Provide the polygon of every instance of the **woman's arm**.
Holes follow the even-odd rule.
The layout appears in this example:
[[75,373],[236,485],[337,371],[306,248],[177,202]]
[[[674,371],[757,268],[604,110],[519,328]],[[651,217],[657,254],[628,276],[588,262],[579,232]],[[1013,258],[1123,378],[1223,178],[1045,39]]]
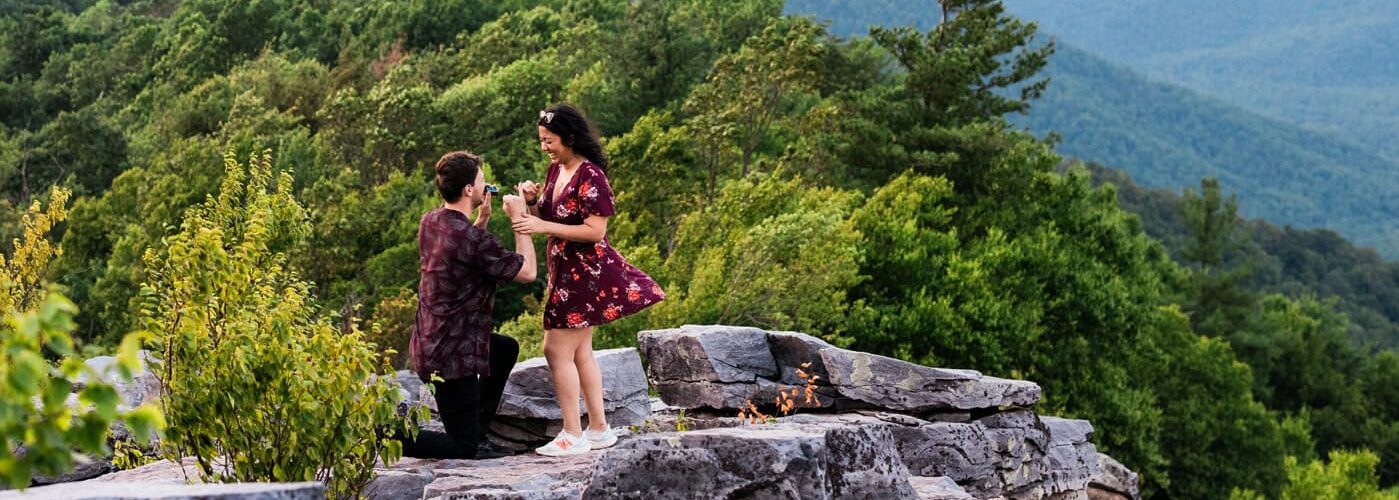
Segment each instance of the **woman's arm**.
[[588,216],[583,224],[575,225],[562,224],[546,221],[536,216],[530,215],[521,218],[513,223],[514,231],[525,234],[535,234],[540,233],[547,234],[567,240],[576,242],[593,243],[600,242],[606,237],[608,217],[597,215]]

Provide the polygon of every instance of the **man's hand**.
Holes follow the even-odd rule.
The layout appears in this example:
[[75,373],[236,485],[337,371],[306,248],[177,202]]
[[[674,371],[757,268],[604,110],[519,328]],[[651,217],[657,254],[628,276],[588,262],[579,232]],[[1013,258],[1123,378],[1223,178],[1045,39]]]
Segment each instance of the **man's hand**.
[[506,215],[513,221],[518,220],[520,216],[524,215],[526,212],[525,200],[520,196],[514,195],[505,195],[503,198],[503,208]]
[[477,208],[477,216],[475,222],[476,226],[483,229],[487,227],[492,211],[492,207],[493,195],[490,193],[484,193],[482,202]]

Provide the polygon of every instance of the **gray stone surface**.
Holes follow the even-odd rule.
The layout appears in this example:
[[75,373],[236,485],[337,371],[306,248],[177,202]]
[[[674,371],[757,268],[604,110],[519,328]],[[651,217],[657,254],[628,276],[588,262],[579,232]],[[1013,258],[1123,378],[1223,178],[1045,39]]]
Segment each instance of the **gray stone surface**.
[[872,426],[805,426],[777,424],[636,436],[600,454],[584,498],[646,498],[655,500],[712,497],[775,498],[910,498],[914,493],[886,429]]
[[1097,460],[1097,453],[1089,439],[1092,427],[1086,421],[1040,417],[1026,409],[995,414],[970,422],[931,422],[903,414],[873,411],[833,414],[801,414],[778,419],[778,423],[812,427],[837,425],[885,427],[889,430],[901,459],[913,476],[948,478],[976,498],[1040,499],[1058,495],[1075,496],[1088,488],[1088,478],[1098,469],[1087,460]]
[[824,365],[830,376],[828,382],[837,388],[841,396],[879,408],[896,411],[917,412],[953,409],[962,410],[995,408],[1005,406],[1033,406],[1039,401],[1040,391],[1038,385],[1031,382],[988,377],[972,370],[956,370],[927,367],[883,356],[840,349],[827,349],[822,351]]
[[422,498],[463,499],[498,499],[513,498],[546,499],[579,498],[598,453],[591,453],[576,457],[554,458],[528,454],[489,460],[430,460],[406,459],[393,466],[390,470],[432,474],[434,479],[421,490]]
[[172,500],[325,500],[324,487],[319,483],[249,483],[227,484],[180,484],[113,482],[104,484],[99,488],[87,482],[77,482],[28,489],[22,492],[0,492],[0,499],[88,500],[142,500],[149,499]]
[[433,473],[429,471],[401,470],[376,470],[376,476],[365,489],[364,495],[367,500],[416,500],[421,499],[425,487],[435,479]]
[[927,367],[877,355],[841,349],[810,335],[793,332],[769,332],[743,327],[689,325],[674,329],[639,332],[639,346],[648,360],[648,371],[654,388],[667,404],[686,408],[741,409],[750,401],[761,406],[771,404],[779,392],[804,387],[805,381],[796,374],[799,368],[816,377],[817,407],[830,410],[873,408],[914,414],[1034,406],[1039,400],[1040,388],[1032,382],[987,377],[975,371]]
[[1132,499],[1140,498],[1139,476],[1112,457],[1098,452],[1099,468],[1098,473],[1090,478],[1090,485],[1099,489],[1118,494],[1122,497]]
[[969,494],[950,478],[939,476],[934,477],[914,476],[909,479],[915,490],[918,499],[923,500],[976,500]]
[[715,382],[752,382],[759,377],[772,377],[778,374],[778,367],[767,346],[767,332],[749,327],[709,326],[687,326],[678,329],[649,331],[639,334],[639,344],[648,357],[649,376],[653,380],[710,381]]
[[[688,327],[639,333],[641,348],[598,351],[609,424],[627,430],[616,447],[570,458],[550,458],[527,453],[490,461],[405,459],[391,466],[381,466],[364,494],[370,499],[527,499],[550,500],[593,498],[809,498],[1040,499],[1139,498],[1138,477],[1119,463],[1097,452],[1091,441],[1093,426],[1086,421],[1037,416],[1030,408],[1039,401],[1039,387],[1032,383],[987,377],[975,371],[924,367],[880,356],[840,349],[816,337],[794,332],[767,332],[749,327]],[[199,476],[192,458],[181,464],[162,461],[132,470],[119,471],[16,498],[301,498],[297,485],[213,485],[185,485]],[[516,365],[490,438],[498,444],[524,452],[556,434],[562,426],[546,362],[539,358]],[[750,400],[767,407],[780,390],[801,389],[805,382],[798,370],[817,377],[817,405],[799,405],[798,413],[769,424],[747,425],[733,415]],[[417,403],[435,408],[435,398],[411,371],[396,372],[406,408]],[[149,386],[138,386],[123,395],[141,403]],[[647,373],[661,399],[647,396]],[[119,496],[61,496],[95,491]],[[246,486],[253,489],[219,492],[227,486]],[[93,366],[107,366],[114,360],[93,360]],[[683,421],[688,432],[672,432]],[[436,420],[423,425],[441,430]],[[76,471],[72,479],[94,472]],[[641,354],[651,363],[642,369]]]
[[1085,420],[1075,420],[1052,417],[1040,417],[1050,438],[1046,456],[1049,467],[1049,480],[1043,482],[1045,496],[1060,495],[1066,498],[1086,498],[1090,479],[1100,473],[1099,457],[1096,448],[1089,440],[1092,430],[1092,424]]

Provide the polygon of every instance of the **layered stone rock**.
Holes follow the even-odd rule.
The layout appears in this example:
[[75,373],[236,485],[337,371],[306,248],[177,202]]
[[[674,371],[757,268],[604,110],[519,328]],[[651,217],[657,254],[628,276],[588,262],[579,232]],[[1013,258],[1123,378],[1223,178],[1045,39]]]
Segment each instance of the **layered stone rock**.
[[1135,499],[1140,497],[1139,475],[1108,455],[1099,453],[1097,458],[1099,464],[1098,473],[1090,478],[1090,498],[1117,499]]
[[583,498],[645,497],[658,500],[709,497],[789,498],[910,498],[914,493],[905,468],[894,449],[891,436],[886,429],[872,426],[817,427],[781,424],[644,435],[626,441],[600,455]]
[[973,370],[955,370],[927,367],[882,356],[838,348],[817,338],[797,332],[767,332],[756,328],[688,325],[677,329],[644,331],[638,335],[640,348],[649,361],[648,373],[658,394],[668,404],[685,408],[744,409],[750,401],[760,404],[776,399],[778,392],[804,387],[807,381],[798,375],[798,370],[815,377],[816,406],[826,409],[876,408],[913,414],[936,412],[1034,406],[1040,398],[1040,388],[1032,382],[987,377]]
[[901,414],[878,412],[798,415],[777,419],[782,423],[810,426],[865,426],[886,428],[891,434],[900,457],[913,476],[920,477],[946,477],[977,498],[1038,499],[1069,492],[1082,492],[1088,488],[1088,479],[1096,473],[1098,454],[1088,438],[1092,428],[1085,421],[1040,417],[1031,412],[1022,410],[997,414],[968,422],[931,422]]
[[379,476],[366,492],[369,500],[391,500],[399,498],[452,499],[579,499],[586,487],[598,454],[594,453],[576,457],[555,458],[526,454],[489,460],[433,460],[405,459],[388,468],[379,470]]

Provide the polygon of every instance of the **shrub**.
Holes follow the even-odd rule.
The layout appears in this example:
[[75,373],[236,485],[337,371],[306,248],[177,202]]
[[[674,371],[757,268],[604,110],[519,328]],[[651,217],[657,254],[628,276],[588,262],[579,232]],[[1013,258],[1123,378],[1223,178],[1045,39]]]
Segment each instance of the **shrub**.
[[218,195],[187,211],[179,233],[167,238],[160,249],[148,249],[144,257],[150,274],[142,289],[141,324],[156,338],[160,361],[154,369],[163,382],[161,399],[170,427],[161,452],[168,459],[194,456],[203,479],[215,481],[323,481],[331,498],[356,497],[372,477],[376,458],[392,464],[401,454],[401,443],[380,436],[390,425],[408,425],[394,413],[399,396],[388,359],[379,356],[355,324],[344,333],[312,304],[311,285],[288,268],[284,252],[310,231],[306,213],[292,195],[292,177],[285,172],[273,179],[271,155],[266,152],[243,166],[228,153],[224,161],[226,173]]
[[[56,476],[73,468],[74,451],[107,454],[106,439],[110,425],[119,418],[125,419],[142,442],[162,425],[160,415],[150,405],[122,414],[118,412],[119,395],[111,386],[98,381],[97,374],[77,357],[70,333],[75,329],[76,306],[62,295],[46,290],[43,279],[50,261],[61,252],[46,239],[50,228],[66,219],[67,190],[54,189],[46,212],[36,200],[23,217],[23,236],[14,241],[12,254],[0,257],[1,282],[0,303],[0,411],[0,485],[18,488],[29,486],[33,472]],[[117,369],[129,381],[132,371],[139,368],[139,339],[128,335],[122,343]],[[83,374],[89,381],[78,393],[78,406],[70,405],[68,399],[76,383]],[[57,357],[57,362],[50,361],[46,356]]]

